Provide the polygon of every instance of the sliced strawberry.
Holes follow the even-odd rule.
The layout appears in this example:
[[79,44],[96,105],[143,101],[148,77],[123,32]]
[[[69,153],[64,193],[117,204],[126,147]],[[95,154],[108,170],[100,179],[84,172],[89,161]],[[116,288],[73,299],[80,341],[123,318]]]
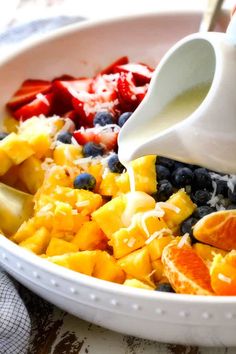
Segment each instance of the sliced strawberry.
[[104,75],[98,74],[94,79],[92,85],[92,91],[99,94],[103,92],[109,92],[117,90],[117,85],[118,79],[120,74],[118,73],[114,74],[110,74],[108,75],[106,74],[102,74]]
[[73,97],[79,92],[91,92],[91,87],[93,80],[94,79],[88,78],[82,78],[80,79],[76,79],[64,81],[62,80],[57,80],[53,81],[53,90],[55,93],[55,109],[54,109],[56,114],[64,114],[64,113],[73,109],[72,101],[72,97]]
[[126,72],[126,73],[131,72],[138,87],[139,86],[140,86],[150,82],[154,69],[145,64],[137,63],[129,63],[127,64],[122,65],[118,65],[114,68],[114,72],[119,72],[117,73]]
[[23,121],[32,117],[35,116],[42,114],[46,116],[50,114],[52,110],[53,98],[54,97],[53,93],[51,93],[44,95],[40,93],[41,94],[38,94],[34,100],[27,104],[23,106],[17,110],[13,112],[13,116],[18,120],[22,120]]
[[114,72],[114,70],[113,70],[116,66],[120,65],[127,64],[129,61],[127,56],[122,56],[124,57],[121,57],[115,61],[113,62],[108,66],[101,71],[100,72],[101,75],[105,74],[109,74]]
[[12,110],[16,110],[18,108],[35,99],[36,95],[40,93],[44,94],[48,93],[51,89],[52,86],[50,81],[43,80],[39,80],[29,79],[23,82],[21,86],[14,94],[7,104],[7,107]]
[[110,92],[102,92],[98,94],[96,93],[92,94],[84,92],[78,93],[77,96],[72,99],[72,103],[74,108],[78,113],[80,117],[82,125],[86,127],[93,127],[93,120],[96,113],[103,110],[107,110],[114,115],[116,115],[118,107],[118,103],[117,95],[115,91]]
[[103,145],[107,151],[115,150],[117,147],[117,143],[118,131],[112,128],[107,127],[107,128],[102,129],[95,127],[94,128],[80,129],[74,132],[73,135],[76,140],[80,145],[84,145],[89,142],[92,142]]
[[78,115],[76,111],[74,110],[70,110],[72,111],[69,111],[64,114],[63,113],[63,117],[68,118],[75,122],[79,121],[78,120]]

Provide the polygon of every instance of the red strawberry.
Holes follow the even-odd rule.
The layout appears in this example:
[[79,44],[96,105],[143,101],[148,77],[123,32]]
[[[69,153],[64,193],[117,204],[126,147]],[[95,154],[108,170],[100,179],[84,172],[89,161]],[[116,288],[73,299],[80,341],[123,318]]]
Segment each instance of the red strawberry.
[[74,108],[78,113],[81,120],[81,125],[88,127],[93,127],[93,120],[96,112],[103,110],[107,110],[115,115],[117,111],[118,101],[116,91],[106,92],[96,93],[92,94],[84,92],[79,93],[72,99],[72,103]]
[[73,97],[79,92],[91,92],[91,84],[92,86],[93,79],[87,78],[83,78],[79,79],[76,79],[64,81],[62,80],[57,80],[53,81],[53,90],[55,93],[55,109],[54,109],[56,114],[64,114],[64,113],[73,109],[72,100]]
[[50,114],[52,110],[53,98],[54,97],[53,93],[51,93],[44,95],[40,93],[41,94],[38,94],[34,100],[27,104],[23,106],[17,110],[13,112],[13,116],[18,120],[22,120],[23,121],[32,117],[35,116],[42,114],[46,116]]
[[117,148],[117,143],[118,131],[116,131],[112,128],[107,127],[102,129],[93,127],[95,128],[93,128],[81,129],[74,132],[73,135],[76,140],[80,145],[84,145],[89,142],[93,142],[99,144],[101,144],[109,151],[113,150]]
[[105,75],[98,74],[94,79],[92,85],[92,91],[95,93],[109,92],[117,90],[117,82],[119,77],[119,73],[115,73],[117,74],[108,74],[110,75],[103,74]]
[[113,70],[116,66],[126,64],[128,63],[128,58],[127,56],[123,56],[118,59],[102,70],[100,72],[101,75],[106,74],[110,74],[114,72],[114,70]]
[[114,68],[114,72],[119,72],[117,73],[126,72],[126,73],[130,72],[132,73],[135,81],[138,86],[145,85],[143,84],[149,83],[153,73],[154,69],[145,64],[137,63],[127,63],[129,64],[119,65]]
[[21,86],[15,93],[12,98],[11,98],[7,104],[7,107],[11,109],[11,110],[15,110],[18,108],[35,99],[36,95],[40,93],[44,94],[48,93],[51,89],[52,86],[50,81],[40,80],[28,79],[23,82]]

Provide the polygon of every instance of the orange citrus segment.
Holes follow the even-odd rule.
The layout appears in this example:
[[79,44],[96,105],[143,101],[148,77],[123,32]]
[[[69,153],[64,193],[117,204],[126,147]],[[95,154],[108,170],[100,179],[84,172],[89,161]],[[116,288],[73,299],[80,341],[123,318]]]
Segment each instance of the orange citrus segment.
[[200,241],[224,250],[229,250],[236,249],[236,210],[226,210],[222,211],[218,211],[205,216],[194,225],[193,230],[193,234],[196,239]]
[[218,254],[214,258],[210,271],[211,275],[211,284],[214,291],[217,295],[236,295],[236,263],[234,267],[231,256],[229,259],[228,255],[224,257],[223,256]]
[[205,295],[213,295],[209,271],[207,267],[204,262],[188,244],[185,244],[180,247],[181,245],[175,242],[171,243],[164,248],[162,256],[162,260],[164,267],[164,271],[170,283],[174,289],[178,293],[184,294]]

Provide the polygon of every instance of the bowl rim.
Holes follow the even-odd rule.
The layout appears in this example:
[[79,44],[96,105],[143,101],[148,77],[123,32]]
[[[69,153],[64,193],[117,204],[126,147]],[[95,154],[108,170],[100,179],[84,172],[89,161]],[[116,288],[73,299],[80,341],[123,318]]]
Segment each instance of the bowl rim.
[[[138,300],[145,299],[156,301],[161,300],[167,303],[176,303],[213,305],[222,304],[236,304],[236,296],[210,296],[183,294],[178,294],[152,291],[144,289],[134,288],[111,282],[100,279],[74,271],[52,263],[36,255],[25,249],[21,248],[21,252],[19,252],[20,246],[16,244],[0,233],[0,250],[7,252],[16,258],[28,263],[48,273],[72,282],[81,286],[85,286],[119,296],[128,296]],[[201,16],[202,12],[196,9],[190,10],[161,10],[144,14],[122,15],[110,18],[94,20],[87,20],[73,24],[54,30],[49,33],[40,35],[39,37],[26,40],[21,46],[0,57],[0,67],[27,50],[61,37],[76,33],[78,31],[126,21],[132,21],[143,20],[146,18],[156,18],[165,16],[169,16],[179,17],[192,15]],[[229,11],[222,11],[222,16],[226,16]],[[4,269],[4,262],[0,260],[0,264]]]

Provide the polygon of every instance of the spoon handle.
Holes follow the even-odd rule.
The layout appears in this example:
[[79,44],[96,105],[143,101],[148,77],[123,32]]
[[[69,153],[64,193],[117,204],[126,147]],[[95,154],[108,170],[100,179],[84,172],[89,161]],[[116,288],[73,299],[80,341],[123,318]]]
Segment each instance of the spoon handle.
[[207,6],[205,11],[204,12],[200,26],[199,31],[201,32],[212,31],[214,28],[217,17],[220,11],[224,0],[208,0]]

